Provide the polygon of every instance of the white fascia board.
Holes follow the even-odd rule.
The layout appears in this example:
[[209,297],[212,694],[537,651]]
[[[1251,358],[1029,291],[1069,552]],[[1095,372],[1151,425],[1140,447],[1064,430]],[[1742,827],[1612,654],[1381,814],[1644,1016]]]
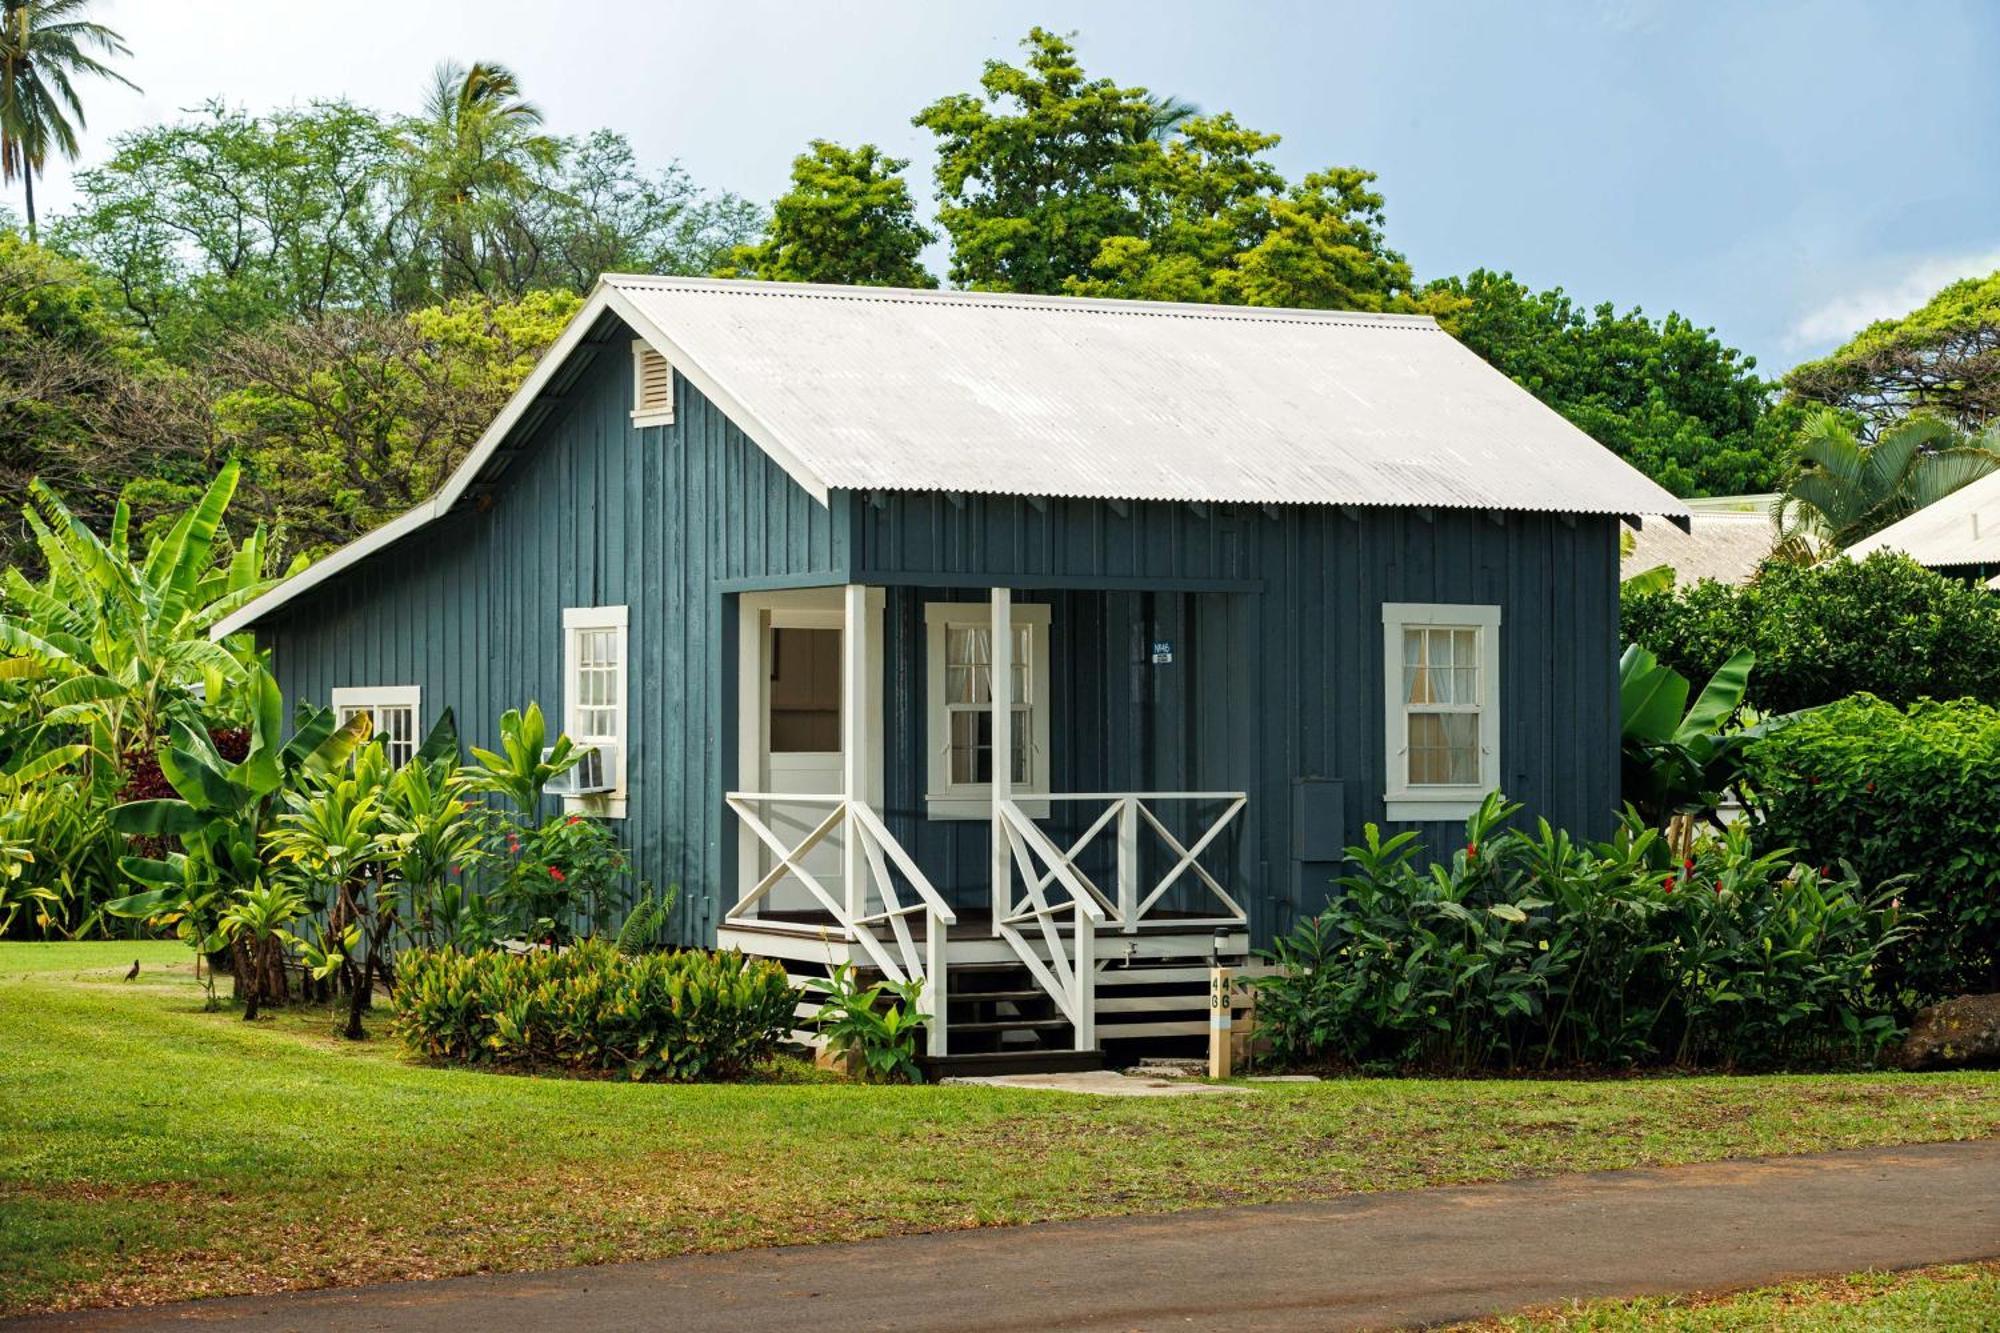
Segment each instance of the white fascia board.
[[607,296],[609,307],[661,355],[823,507],[829,504],[830,488],[825,481],[807,467],[781,437],[689,357],[673,339],[614,286],[601,280],[598,291]]

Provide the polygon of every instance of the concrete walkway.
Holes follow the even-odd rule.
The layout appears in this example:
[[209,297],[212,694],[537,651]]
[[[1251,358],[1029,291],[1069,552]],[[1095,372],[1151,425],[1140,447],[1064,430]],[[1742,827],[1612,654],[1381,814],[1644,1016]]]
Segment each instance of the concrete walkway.
[[494,1333],[513,1328],[725,1330],[808,1327],[822,1333],[867,1329],[1228,1328],[1376,1328],[1474,1317],[1579,1297],[1646,1294],[1760,1284],[1790,1276],[2000,1258],[2000,1141],[1979,1141],[1358,1196],[1327,1202],[946,1233],[851,1244],[762,1250],[546,1273],[488,1276],[90,1314],[43,1321],[49,1327],[137,1330],[222,1324],[238,1330],[344,1329]]

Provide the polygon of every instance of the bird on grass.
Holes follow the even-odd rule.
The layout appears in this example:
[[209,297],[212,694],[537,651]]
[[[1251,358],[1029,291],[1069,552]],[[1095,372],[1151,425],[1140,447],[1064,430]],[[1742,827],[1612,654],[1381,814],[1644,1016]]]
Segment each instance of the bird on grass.
[[136,959],[131,967],[125,975],[124,980],[128,982],[136,978],[140,972],[140,960]]

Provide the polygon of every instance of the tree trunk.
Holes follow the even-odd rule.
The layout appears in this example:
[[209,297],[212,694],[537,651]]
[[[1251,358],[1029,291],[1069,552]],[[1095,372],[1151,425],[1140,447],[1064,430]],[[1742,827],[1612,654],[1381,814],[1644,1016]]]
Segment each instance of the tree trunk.
[[38,243],[37,217],[34,198],[33,182],[34,168],[30,162],[23,173],[26,196],[26,218],[28,237],[31,243]]
[[245,944],[239,935],[232,943],[232,955],[238,990],[245,1002],[244,1021],[253,1021],[258,1017],[260,995],[262,990],[262,969],[251,948]]
[[361,1040],[366,1036],[361,1023],[361,1015],[372,989],[374,968],[374,958],[372,950],[361,970],[359,978],[351,993],[347,1026],[342,1036],[350,1040]]

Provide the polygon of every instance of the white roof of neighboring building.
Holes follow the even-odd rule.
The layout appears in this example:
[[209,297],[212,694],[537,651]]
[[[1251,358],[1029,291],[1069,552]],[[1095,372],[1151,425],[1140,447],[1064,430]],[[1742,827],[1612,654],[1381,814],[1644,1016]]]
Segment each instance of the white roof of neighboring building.
[[606,312],[618,315],[817,499],[835,490],[913,490],[1137,500],[1378,505],[1667,516],[1685,522],[1685,505],[1465,348],[1428,317],[606,274],[583,308],[434,499],[342,548],[213,627],[216,638],[237,631],[348,565],[448,512]]
[[1644,518],[1627,555],[1621,559],[1621,576],[1627,577],[1661,565],[1671,566],[1677,584],[1692,584],[1707,578],[1733,586],[1749,582],[1776,545],[1777,531],[1770,513],[1729,507],[1720,502],[1690,501],[1691,521],[1688,531],[1655,515]]
[[2000,473],[1991,474],[1963,487],[1851,546],[1847,553],[1857,559],[1878,550],[1902,551],[1920,564],[1933,568],[1980,565],[2000,565]]

